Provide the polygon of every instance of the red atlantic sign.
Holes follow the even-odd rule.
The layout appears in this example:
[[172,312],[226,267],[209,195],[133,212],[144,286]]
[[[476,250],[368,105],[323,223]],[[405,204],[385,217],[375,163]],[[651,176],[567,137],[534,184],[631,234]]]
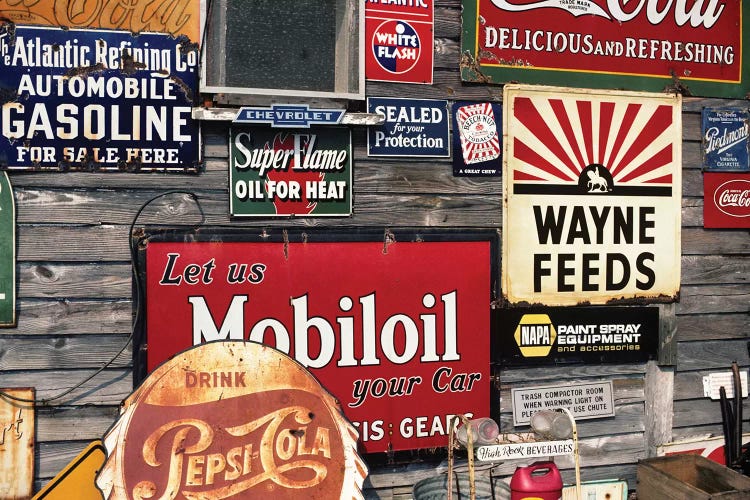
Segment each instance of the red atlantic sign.
[[750,228],[750,174],[744,173],[724,173],[704,172],[704,228]]
[[365,37],[366,41],[365,64],[366,79],[373,80],[408,83],[431,84],[433,80],[434,40],[434,0],[409,0],[409,2],[395,2],[391,0],[368,0],[365,4]]
[[146,249],[146,289],[147,367],[149,371],[182,349],[211,340],[247,340],[267,344],[287,353],[312,372],[340,402],[345,414],[358,428],[364,452],[447,446],[448,422],[454,414],[467,413],[489,417],[489,363],[490,241],[395,242],[385,248],[382,242],[269,243],[265,242],[148,242]]

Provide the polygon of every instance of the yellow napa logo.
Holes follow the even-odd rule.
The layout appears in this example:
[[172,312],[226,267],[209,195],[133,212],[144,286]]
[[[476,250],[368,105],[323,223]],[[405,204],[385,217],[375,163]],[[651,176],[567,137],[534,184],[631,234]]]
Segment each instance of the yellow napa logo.
[[524,357],[543,357],[548,355],[556,338],[556,332],[548,314],[525,314],[520,320],[514,333],[514,338],[521,352]]

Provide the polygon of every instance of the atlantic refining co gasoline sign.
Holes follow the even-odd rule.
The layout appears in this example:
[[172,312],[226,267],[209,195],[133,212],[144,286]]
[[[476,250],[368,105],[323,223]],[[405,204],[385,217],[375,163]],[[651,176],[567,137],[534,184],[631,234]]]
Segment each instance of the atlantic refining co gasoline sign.
[[514,82],[616,89],[659,91],[671,87],[695,96],[744,98],[750,88],[750,70],[743,60],[747,47],[747,17],[750,3],[738,0],[723,1],[593,0],[462,0],[462,52],[469,60],[462,63],[462,80],[497,83]]
[[351,216],[352,206],[351,186],[352,176],[351,134],[349,128],[334,126],[274,129],[267,126],[255,126],[234,124],[230,132],[230,214],[236,216]]
[[661,302],[675,300],[679,292],[680,274],[681,192],[681,97],[677,95],[625,92],[575,90],[562,88],[507,85],[504,90],[504,129],[507,133],[504,149],[504,184],[502,289],[508,303],[549,305],[606,304],[612,301],[637,298]]
[[2,106],[0,153],[0,168],[37,170],[130,171],[197,171],[201,169],[198,124],[191,115],[197,88],[197,49],[167,34],[126,32],[110,30],[88,30],[6,25],[0,26],[0,85],[5,91]]

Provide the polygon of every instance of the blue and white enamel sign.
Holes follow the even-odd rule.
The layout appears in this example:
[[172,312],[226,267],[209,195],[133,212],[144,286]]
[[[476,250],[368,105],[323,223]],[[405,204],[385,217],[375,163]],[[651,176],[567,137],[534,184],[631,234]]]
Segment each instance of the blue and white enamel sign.
[[748,148],[749,114],[747,108],[704,108],[702,112],[702,132],[703,166],[705,171],[750,171]]
[[269,124],[274,128],[308,128],[312,125],[335,125],[340,123],[345,111],[341,109],[311,109],[307,104],[295,105],[284,104],[267,107],[242,107],[238,112],[233,123]]
[[197,89],[198,48],[166,34],[141,33],[136,36],[128,32],[104,30],[82,30],[4,25],[0,29],[0,86],[4,91],[2,106],[2,136],[0,140],[0,167],[10,170],[169,171],[196,171],[200,169],[199,123],[190,116]]
[[447,105],[447,101],[440,100],[390,98],[369,97],[367,101],[369,113],[375,113],[384,116],[385,120],[382,125],[368,127],[368,156],[440,157],[450,157],[450,147]]

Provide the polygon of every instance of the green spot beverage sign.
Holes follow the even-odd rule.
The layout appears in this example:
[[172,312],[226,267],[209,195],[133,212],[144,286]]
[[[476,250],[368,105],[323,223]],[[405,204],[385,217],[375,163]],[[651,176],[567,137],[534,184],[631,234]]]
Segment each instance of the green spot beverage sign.
[[15,217],[15,208],[12,188],[6,172],[0,172],[0,327],[9,326],[15,326]]
[[352,210],[351,186],[352,182],[351,135],[349,129],[344,127],[312,127],[308,129],[274,129],[263,126],[234,126],[230,132],[230,212],[232,216],[349,216]]

